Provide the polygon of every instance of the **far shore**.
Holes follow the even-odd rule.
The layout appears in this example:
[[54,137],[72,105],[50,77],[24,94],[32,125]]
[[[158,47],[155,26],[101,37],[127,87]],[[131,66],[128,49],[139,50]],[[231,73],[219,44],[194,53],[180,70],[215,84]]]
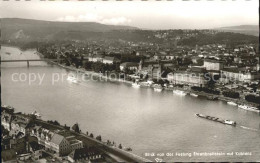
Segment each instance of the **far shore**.
[[[259,106],[259,104],[254,103],[241,99],[237,99],[226,97],[222,95],[217,95],[203,92],[199,92],[189,89],[191,90],[186,90],[182,88],[174,86],[175,87],[170,88],[166,88],[163,90],[169,91],[173,91],[174,89],[178,89],[183,91],[189,94],[192,93],[194,93],[198,95],[203,97],[207,97],[212,96],[217,97],[217,101],[218,100],[226,102],[231,101],[236,103],[239,105],[243,105],[243,104],[255,107]],[[124,83],[131,84],[134,82],[128,80],[120,79],[109,78],[108,76],[101,74],[103,73],[99,73],[92,71],[85,70],[82,68],[77,68],[70,66],[66,66],[53,61],[46,61],[49,63],[60,67],[65,69],[79,73],[90,75],[95,76],[93,77],[98,77],[107,81],[114,82],[119,82]],[[44,58],[44,56],[39,52],[35,49],[31,49],[31,50],[35,50],[36,54],[41,58]],[[17,48],[21,50],[20,48],[15,46],[3,45],[4,46]],[[27,50],[29,50],[28,48]],[[143,87],[142,85],[141,87]]]

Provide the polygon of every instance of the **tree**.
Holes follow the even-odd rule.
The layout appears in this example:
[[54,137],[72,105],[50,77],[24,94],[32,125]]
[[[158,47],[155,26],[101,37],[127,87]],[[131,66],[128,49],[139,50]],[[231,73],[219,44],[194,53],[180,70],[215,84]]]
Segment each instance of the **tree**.
[[65,130],[70,130],[70,127],[65,124],[64,126]]
[[92,138],[95,136],[91,133],[90,136]]
[[222,94],[226,97],[235,98],[239,98],[240,96],[238,92],[226,91],[225,90]]
[[248,95],[246,97],[245,95],[245,100],[250,101],[248,102],[253,102],[259,104],[260,104],[260,96]]
[[96,137],[97,140],[102,141],[101,136],[102,135],[100,135]]
[[120,149],[122,149],[122,145],[120,143],[118,147]]
[[107,141],[107,145],[111,145],[111,143],[108,139]]
[[9,131],[5,129],[3,125],[1,125],[1,130],[2,134],[1,132],[2,136],[4,135],[8,135],[9,133]]
[[78,123],[77,123],[72,126],[72,130],[73,130],[78,133],[80,133],[80,131]]

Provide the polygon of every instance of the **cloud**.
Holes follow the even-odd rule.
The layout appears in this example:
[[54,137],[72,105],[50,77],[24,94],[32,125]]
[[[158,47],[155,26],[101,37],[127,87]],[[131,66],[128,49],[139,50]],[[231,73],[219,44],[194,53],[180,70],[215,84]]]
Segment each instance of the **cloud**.
[[102,22],[104,24],[112,24],[116,25],[121,24],[127,24],[131,22],[131,20],[124,17],[115,17],[117,18],[103,19]]
[[58,20],[56,21],[73,22],[96,22],[104,24],[119,25],[127,24],[131,22],[131,19],[129,19],[125,17],[119,17],[105,18],[96,14],[88,13],[84,15],[74,16],[69,16],[61,17],[55,20]]

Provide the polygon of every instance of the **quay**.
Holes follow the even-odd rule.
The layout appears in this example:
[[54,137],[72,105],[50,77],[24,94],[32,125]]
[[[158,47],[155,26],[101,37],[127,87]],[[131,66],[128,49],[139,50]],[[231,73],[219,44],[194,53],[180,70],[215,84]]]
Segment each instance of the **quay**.
[[[89,144],[96,147],[100,150],[110,155],[110,154],[115,156],[117,156],[113,158],[119,159],[114,161],[121,162],[122,162],[122,159],[125,162],[153,162],[150,160],[146,159],[134,154],[123,150],[118,148],[112,147],[107,145],[103,142],[99,141],[94,138],[92,138],[82,133],[79,133],[72,131],[69,132],[76,137],[78,139],[83,141],[84,143]],[[55,125],[48,123],[45,121],[38,119],[37,118],[35,122],[39,125],[45,125],[50,126],[56,129],[63,130],[64,130],[64,127],[62,126]]]
[[[90,136],[91,135],[84,134],[79,130],[75,130],[71,127],[63,126],[58,123],[50,123],[53,121],[45,121],[39,118],[33,114],[27,114],[19,112],[15,113],[15,109],[9,106],[3,105],[1,108],[1,118],[2,120],[1,124],[4,128],[8,134],[3,137],[5,138],[9,137],[9,131],[11,135],[15,134],[20,133],[20,137],[16,135],[16,139],[21,139],[25,138],[26,143],[31,143],[30,140],[32,139],[36,139],[35,143],[42,146],[44,152],[54,156],[54,158],[61,161],[65,158],[69,160],[70,158],[69,156],[77,149],[79,150],[87,148],[93,148],[98,151],[96,152],[101,154],[103,159],[110,162],[152,162],[152,161],[132,153],[111,145],[107,144],[107,143]],[[62,144],[58,143],[57,140],[64,140],[69,141],[70,151],[65,151],[64,145],[61,141]],[[46,140],[42,137],[44,136],[46,131]],[[28,153],[27,156],[30,153],[28,149],[26,149]],[[19,157],[27,153],[22,153]],[[55,146],[50,145],[54,143]],[[19,126],[18,128],[15,126]],[[95,159],[94,157],[91,159]]]

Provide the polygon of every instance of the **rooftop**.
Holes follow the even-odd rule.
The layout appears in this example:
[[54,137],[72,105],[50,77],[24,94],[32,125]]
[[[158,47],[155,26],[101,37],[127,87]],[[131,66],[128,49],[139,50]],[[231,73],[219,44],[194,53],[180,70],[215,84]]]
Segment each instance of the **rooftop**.
[[51,143],[52,142],[55,144],[59,145],[62,141],[64,138],[62,135],[55,133],[51,139]]

